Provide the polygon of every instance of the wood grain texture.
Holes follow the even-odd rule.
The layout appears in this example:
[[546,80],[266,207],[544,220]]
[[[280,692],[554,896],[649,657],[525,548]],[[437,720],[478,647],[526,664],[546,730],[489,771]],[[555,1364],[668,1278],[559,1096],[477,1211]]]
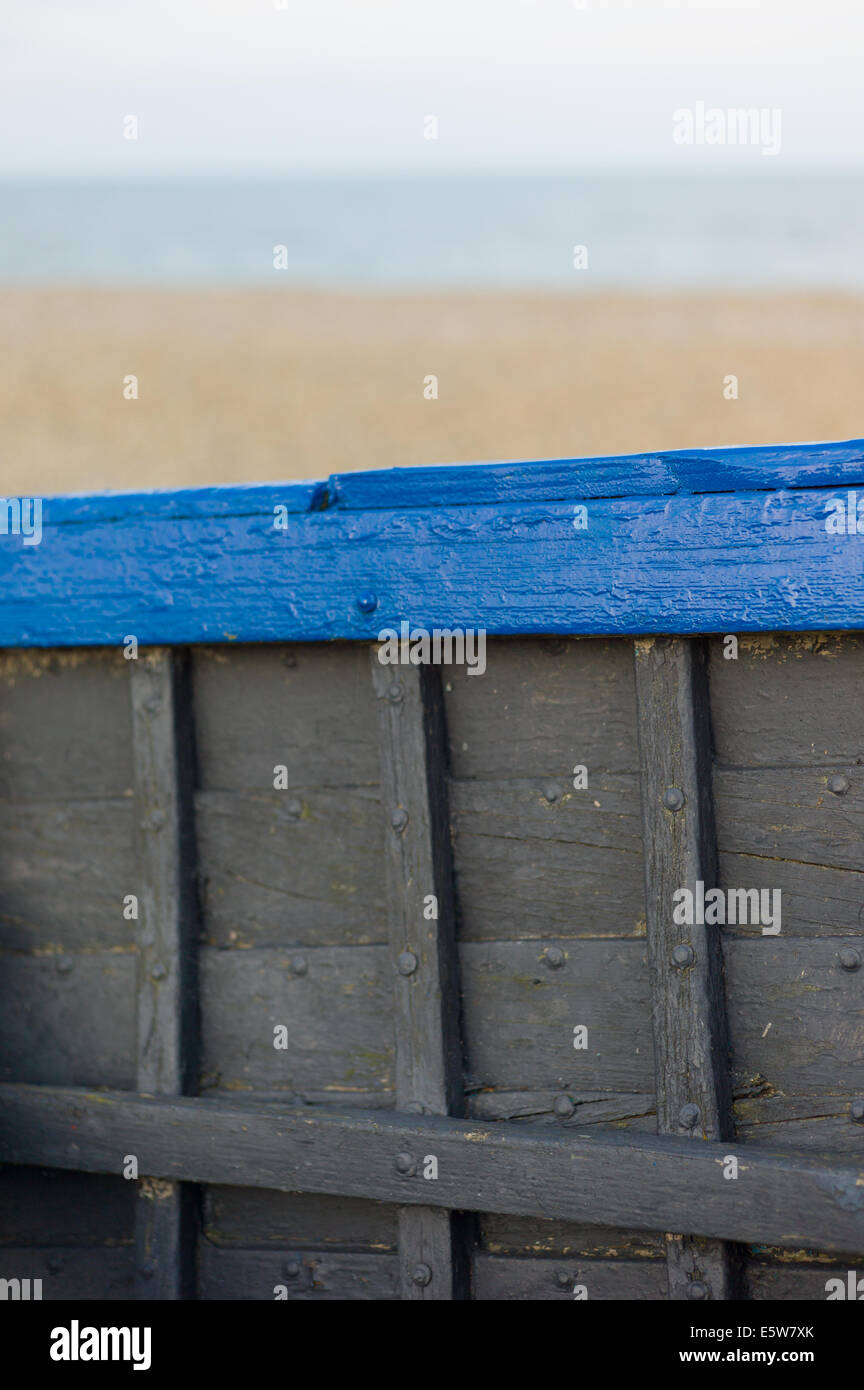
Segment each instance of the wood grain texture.
[[[460,995],[447,803],[446,742],[440,675],[436,667],[392,667],[381,664],[377,647],[370,651],[371,674],[379,711],[382,805],[385,822],[390,973],[393,981],[396,1052],[396,1103],[399,1110],[439,1115],[463,1113],[462,1077],[463,1065],[459,1013]],[[461,1247],[461,1222],[446,1210],[421,1207],[399,1209],[399,1286],[403,1301],[439,1301],[465,1297],[466,1252]]]
[[344,1250],[397,1252],[397,1212],[394,1206],[351,1198],[271,1191],[252,1188],[211,1186],[204,1190],[202,1233],[209,1242],[220,1247],[271,1249],[312,1248],[334,1246]]
[[[426,628],[483,627],[490,633],[638,633],[842,629],[858,626],[864,597],[859,538],[825,532],[832,505],[846,496],[834,486],[772,491],[767,473],[764,491],[605,498],[588,502],[588,528],[576,532],[572,502],[558,500],[414,508],[386,507],[353,512],[332,507],[287,515],[284,529],[273,525],[281,488],[274,486],[269,512],[166,517],[167,500],[154,493],[151,510],[131,528],[116,517],[65,524],[49,500],[40,547],[4,547],[5,601],[0,613],[0,644],[24,646],[118,645],[131,626],[143,644],[355,639],[374,640],[383,627],[397,627],[405,614]],[[357,599],[371,592],[376,605],[364,611]]]
[[612,1300],[620,1301],[637,1300],[665,1301],[668,1297],[665,1269],[656,1261],[581,1259],[563,1256],[553,1259],[533,1259],[476,1254],[474,1262],[475,1298],[479,1301],[575,1301],[577,1287],[584,1291],[579,1297],[590,1302]]
[[42,1301],[128,1301],[134,1297],[134,1252],[128,1247],[74,1248],[60,1244],[55,1247],[8,1247],[3,1250],[4,1278],[42,1279]]
[[[645,858],[648,951],[651,975],[658,1131],[662,1134],[691,1134],[694,1139],[729,1140],[733,1134],[729,1072],[729,1049],[719,932],[703,925],[676,926],[672,912],[676,889],[716,884],[716,853],[711,786],[711,742],[705,653],[701,645],[682,639],[643,639],[634,645],[639,718]],[[706,1284],[712,1298],[723,1299],[735,1296],[735,1260],[725,1246],[678,1233],[667,1240],[669,1294],[672,1299],[690,1298],[693,1282]],[[675,963],[674,951],[687,948],[691,958],[682,967]],[[681,1118],[695,1105],[696,1121],[690,1126]],[[666,807],[671,794],[679,804]]]
[[[186,653],[158,649],[145,651],[130,665],[139,907],[136,968],[137,1088],[152,1094],[181,1095],[193,1089],[197,1078],[198,1048],[197,911],[193,807],[194,780],[193,737]],[[181,1299],[189,1296],[193,1283],[194,1228],[192,1196],[180,1183],[155,1179],[139,1167],[136,1212],[136,1296],[141,1299]]]
[[398,1298],[398,1262],[393,1254],[338,1251],[315,1251],[285,1249],[279,1253],[265,1250],[220,1249],[204,1241],[200,1253],[200,1297],[205,1300],[236,1301],[254,1300],[273,1301],[390,1301]]
[[[529,1126],[377,1112],[340,1112],[334,1107],[300,1107],[282,1110],[220,1101],[2,1084],[0,1090],[0,1162],[36,1164],[94,1172],[116,1172],[117,1153],[137,1151],[143,1169],[166,1178],[360,1197],[392,1203],[545,1217],[553,1208],[561,1220],[635,1230],[698,1231],[707,1238],[764,1243],[773,1246],[844,1251],[864,1245],[864,1198],[858,1166],[824,1156],[656,1135],[626,1135],[598,1129],[532,1132]],[[440,1177],[435,1184],[397,1170],[394,1160],[398,1153],[438,1155]],[[723,1181],[723,1161],[730,1151],[739,1157],[739,1181]]]

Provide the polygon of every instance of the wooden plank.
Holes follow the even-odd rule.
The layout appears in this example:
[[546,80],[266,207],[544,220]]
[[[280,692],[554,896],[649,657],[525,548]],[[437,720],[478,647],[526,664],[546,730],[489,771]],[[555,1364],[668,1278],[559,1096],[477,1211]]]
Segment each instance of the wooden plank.
[[[658,1132],[713,1140],[730,1139],[733,1135],[728,1064],[728,1041],[719,934],[714,927],[677,925],[673,919],[674,893],[681,888],[694,892],[698,881],[711,888],[716,882],[716,853],[711,792],[711,749],[705,652],[702,646],[684,639],[645,639],[634,643],[641,761],[649,960],[652,986]],[[694,1298],[694,1285],[714,1300],[735,1297],[734,1252],[696,1236],[673,1234],[666,1238],[669,1293],[672,1299]]]
[[[811,937],[840,935],[861,936],[864,925],[864,873],[753,855],[739,855],[720,852],[718,856],[718,884],[723,890],[743,886],[782,891],[782,935],[792,937]],[[761,925],[736,926],[736,934],[762,935]]]
[[[141,652],[131,669],[139,912],[137,939],[137,1087],[154,1095],[181,1095],[193,1089],[197,1078],[197,910],[195,880],[193,801],[193,734],[186,653],[156,649]],[[181,1299],[191,1295],[194,1240],[192,1195],[180,1183],[153,1176],[140,1163],[136,1214],[136,1297],[143,1299]]]
[[[196,648],[192,654],[199,787],[206,791],[244,791],[258,796],[274,792],[274,765],[287,768],[288,789],[281,793],[286,803],[298,794],[294,788],[336,789],[376,785],[379,776],[375,701],[369,687],[367,656],[362,647],[347,645],[289,645],[244,647],[224,646]],[[280,547],[282,565],[287,561]]]
[[[386,820],[389,958],[394,991],[396,1051],[396,1102],[399,1109],[434,1115],[462,1112],[462,1048],[459,1030],[459,983],[445,778],[446,740],[439,670],[432,667],[383,667],[373,646],[370,653],[372,680],[379,708],[382,804]],[[442,1301],[466,1296],[462,1223],[448,1211],[423,1206],[399,1209],[399,1287],[403,1301]]]
[[637,776],[600,773],[592,766],[587,790],[574,790],[571,779],[453,780],[450,784],[451,823],[462,941],[595,936],[645,936],[644,881]]
[[[656,1128],[650,1122],[656,1111],[654,1094],[621,1094],[613,1092],[585,1091],[571,1086],[566,1093],[573,1108],[573,1116],[563,1121],[556,1112],[556,1102],[560,1102],[560,1089],[540,1091],[484,1089],[472,1091],[468,1098],[468,1112],[472,1117],[483,1120],[518,1119],[534,1123],[579,1124],[636,1122],[637,1127]],[[644,1127],[638,1123],[644,1119]]]
[[550,1218],[529,1220],[525,1218],[487,1212],[479,1220],[480,1243],[484,1251],[492,1255],[581,1256],[592,1259],[652,1259],[662,1264],[662,1271],[665,1278],[665,1244],[662,1234],[655,1232],[629,1232],[615,1228],[581,1225]]
[[583,1259],[577,1261],[563,1256],[554,1259],[489,1256],[478,1252],[474,1259],[475,1298],[479,1301],[574,1301],[578,1289],[581,1301],[632,1300],[660,1301],[669,1298],[665,1271],[660,1261]]
[[397,1251],[397,1213],[393,1206],[350,1198],[270,1191],[252,1188],[211,1186],[204,1191],[202,1233],[207,1240],[220,1247],[285,1249],[336,1246],[344,1250]]
[[55,1247],[6,1247],[3,1251],[4,1278],[42,1279],[42,1301],[127,1301],[133,1297],[134,1283],[133,1252],[131,1248],[117,1247],[82,1248],[59,1245]]
[[[359,1197],[398,1203],[545,1217],[553,1209],[561,1220],[634,1230],[697,1231],[709,1238],[841,1251],[864,1246],[864,1206],[859,1167],[830,1157],[658,1135],[619,1134],[615,1129],[554,1130],[501,1121],[491,1124],[428,1115],[412,1116],[385,1111],[341,1112],[334,1107],[300,1107],[285,1110],[213,1100],[1,1084],[0,1093],[0,1162],[39,1164],[85,1171],[117,1172],[117,1154],[138,1152],[141,1169],[165,1178]],[[435,1183],[396,1168],[396,1154],[438,1155],[440,1175]],[[717,1178],[730,1151],[739,1159],[739,1181]]]
[[91,799],[0,803],[0,949],[30,952],[53,948],[71,955],[100,949],[133,948],[135,924],[123,917],[123,897],[127,888],[131,893],[135,875],[134,816],[131,798]]
[[134,1243],[134,1185],[119,1176],[70,1172],[41,1168],[8,1166],[0,1169],[0,1246],[71,1246],[122,1245]]
[[[860,968],[846,969],[840,953],[851,946],[848,937],[801,940],[772,937],[728,939],[724,943],[735,1090],[773,1091],[831,1101],[839,1093],[861,1093],[861,1054],[864,1047],[864,971]],[[864,961],[864,944],[858,954]]]
[[0,1077],[11,1080],[62,1085],[108,1086],[122,1090],[135,1085],[135,956],[130,952],[101,951],[82,955],[61,953],[38,956],[5,954],[0,972]]
[[365,945],[386,942],[386,913],[381,867],[385,850],[379,792],[376,788],[297,788],[260,796],[228,792],[199,792],[195,800],[205,942],[218,947]]
[[306,1250],[285,1248],[281,1251],[221,1249],[204,1241],[201,1246],[199,1283],[201,1299],[228,1301],[389,1301],[399,1298],[398,1260],[393,1254],[335,1251],[310,1252]]
[[718,769],[714,779],[719,847],[729,853],[859,871],[862,863],[861,846],[864,835],[864,769],[859,765],[836,765],[832,768],[806,769],[798,768]]
[[384,628],[398,628],[405,612],[425,628],[484,627],[489,634],[543,632],[552,635],[846,629],[859,625],[864,599],[859,537],[827,533],[825,523],[846,494],[830,487],[770,492],[770,476],[765,491],[701,495],[621,497],[588,502],[589,525],[576,531],[572,500],[414,508],[408,522],[401,506],[354,512],[332,508],[286,515],[284,528],[273,525],[281,487],[273,485],[270,513],[173,516],[165,525],[168,500],[154,493],[151,509],[131,527],[118,517],[57,524],[49,498],[43,521],[43,545],[9,547],[0,622],[0,645],[119,645],[131,628],[143,644],[224,641],[375,639]]
[[[789,635],[779,632],[740,635],[737,659],[724,658],[724,638],[712,639],[710,648],[712,723],[718,764],[734,767],[815,767],[833,764],[859,764],[864,758],[864,731],[860,717],[861,690],[864,679],[864,634],[831,632],[817,619],[813,631]],[[856,537],[835,537],[837,543],[861,547]],[[736,627],[726,624],[721,630],[734,633]]]
[[[654,1093],[650,988],[643,940],[549,939],[542,941],[463,942],[459,947],[467,1056],[470,1075],[477,1089],[587,1091]],[[587,1046],[577,1049],[574,1027],[587,1028]]]
[[579,640],[561,638],[540,640],[533,638],[490,639],[486,647],[486,670],[481,677],[458,665],[442,671],[446,705],[450,768],[454,779],[508,780],[522,777],[541,787],[560,778],[562,793],[572,788],[574,764],[585,764],[593,773],[634,774],[639,770],[631,644],[620,639],[595,638]]
[[[392,1091],[394,1084],[394,1053],[391,983],[385,946],[303,948],[302,952],[263,947],[252,950],[218,950],[206,947],[201,953],[202,1088],[220,1087],[241,1090],[329,1091],[333,1099],[351,1091]],[[286,1046],[277,1046],[276,1028],[287,1027]]]

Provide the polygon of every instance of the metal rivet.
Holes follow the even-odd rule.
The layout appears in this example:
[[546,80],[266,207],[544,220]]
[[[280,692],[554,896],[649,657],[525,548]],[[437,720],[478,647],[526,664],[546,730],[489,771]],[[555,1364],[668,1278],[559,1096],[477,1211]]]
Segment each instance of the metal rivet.
[[387,697],[390,702],[395,704],[401,702],[404,696],[404,687],[399,681],[392,683],[387,692]]
[[425,1287],[430,1284],[433,1276],[431,1268],[427,1264],[421,1263],[416,1265],[411,1275],[412,1282],[421,1287]]
[[560,1118],[566,1118],[573,1115],[575,1111],[575,1104],[569,1096],[563,1094],[555,1097],[553,1103],[553,1112]]
[[291,1279],[299,1277],[301,1270],[301,1265],[297,1260],[287,1261],[283,1266],[283,1273],[286,1278]]
[[300,818],[302,811],[302,802],[297,799],[291,799],[287,804],[286,809],[287,815],[294,819]]
[[150,815],[146,822],[146,827],[153,831],[159,831],[164,827],[167,818],[165,810],[154,810]]
[[853,1122],[858,1123],[864,1123],[864,1099],[855,1099],[850,1104],[850,1115]]
[[679,1122],[684,1129],[691,1130],[695,1129],[700,1119],[701,1115],[699,1107],[693,1103],[687,1103],[679,1110]]
[[548,802],[553,803],[559,799],[560,795],[560,788],[554,784],[550,783],[544,788],[543,795]]
[[391,817],[391,823],[392,827],[395,831],[400,832],[406,827],[409,819],[407,811],[402,808],[397,808],[393,813]]
[[555,1272],[555,1281],[558,1286],[562,1288],[569,1288],[573,1281],[571,1274],[566,1270],[560,1269]]
[[861,953],[856,949],[852,947],[844,947],[838,953],[838,958],[842,969],[849,971],[856,971],[861,967],[862,961]]
[[400,973],[404,976],[409,976],[416,971],[418,964],[418,958],[412,951],[403,951],[398,958],[398,968]]
[[72,959],[64,956],[58,956],[56,960],[56,970],[62,974],[68,974],[73,968],[74,963]]
[[372,591],[366,591],[358,596],[356,601],[358,609],[365,614],[371,613],[377,608],[378,602],[377,596]]
[[685,798],[683,793],[678,787],[668,787],[663,794],[662,801],[665,808],[671,811],[678,811],[685,805]]
[[413,1156],[408,1153],[403,1152],[396,1155],[394,1161],[394,1165],[397,1172],[404,1175],[413,1175],[416,1170],[416,1162]]
[[703,1281],[695,1280],[689,1283],[686,1291],[686,1295],[689,1300],[704,1300],[708,1298],[710,1292],[707,1284]]
[[834,774],[828,778],[828,789],[833,793],[837,795],[842,795],[849,790],[850,784],[847,777],[841,774]]
[[546,949],[544,957],[544,961],[550,969],[560,969],[565,963],[566,958],[563,950],[556,946],[552,946]]
[[152,1278],[155,1273],[156,1266],[154,1261],[149,1259],[144,1261],[140,1268],[140,1273],[143,1278],[148,1279]]
[[299,976],[305,976],[308,971],[308,962],[304,956],[298,955],[291,960],[291,970],[294,975]]
[[158,981],[166,977],[167,973],[166,967],[160,963],[155,963],[150,972],[151,977],[154,981]]
[[682,943],[674,947],[671,956],[672,964],[679,969],[693,964],[695,960],[695,951],[691,945]]

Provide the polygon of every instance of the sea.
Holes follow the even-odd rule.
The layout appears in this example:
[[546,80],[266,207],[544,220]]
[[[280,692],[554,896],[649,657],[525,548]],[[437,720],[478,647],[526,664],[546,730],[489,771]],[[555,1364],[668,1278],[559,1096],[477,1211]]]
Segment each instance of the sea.
[[641,173],[584,177],[292,177],[246,180],[227,178],[0,182],[0,282],[8,284],[337,287],[418,289],[435,286],[490,288],[629,289],[717,288],[844,289],[864,287],[864,178],[860,175],[757,175],[696,178]]

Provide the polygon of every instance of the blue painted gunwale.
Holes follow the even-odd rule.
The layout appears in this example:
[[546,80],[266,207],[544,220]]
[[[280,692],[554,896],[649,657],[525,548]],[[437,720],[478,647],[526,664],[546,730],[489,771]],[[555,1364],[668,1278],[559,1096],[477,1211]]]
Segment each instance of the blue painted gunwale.
[[[335,475],[322,482],[45,498],[42,544],[24,547],[21,538],[0,534],[0,647],[118,645],[131,633],[142,643],[371,639],[405,619],[420,627],[483,627],[490,633],[630,634],[864,628],[864,536],[826,533],[828,503],[864,486],[864,441],[677,452],[592,459],[423,467]],[[587,506],[588,529],[573,529],[573,508]],[[371,592],[378,598],[374,612],[361,613],[357,599]],[[285,508],[286,529],[273,527],[275,507]]]

